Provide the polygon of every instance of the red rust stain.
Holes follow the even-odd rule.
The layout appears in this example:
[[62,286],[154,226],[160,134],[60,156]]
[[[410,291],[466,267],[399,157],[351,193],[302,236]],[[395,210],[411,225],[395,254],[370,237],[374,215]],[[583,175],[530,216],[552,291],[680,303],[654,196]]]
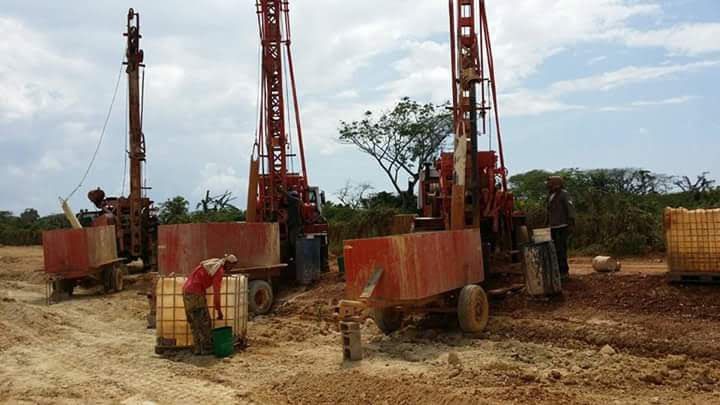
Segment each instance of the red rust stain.
[[484,280],[480,234],[478,230],[467,230],[433,232],[399,235],[386,237],[346,241],[344,248],[348,298],[355,299],[359,296],[373,271],[377,268],[383,268],[383,275],[376,287],[372,298],[376,300],[407,301],[424,299],[460,288],[467,284],[478,283]]
[[172,273],[180,275],[187,275],[203,260],[213,257],[220,257],[226,253],[233,254],[238,257],[239,267],[254,267],[274,265],[280,264],[280,242],[278,225],[273,223],[207,223],[200,224],[164,225],[159,227],[158,240],[158,264],[160,273],[166,275]]
[[117,255],[114,227],[110,226],[76,229],[63,229],[43,232],[44,269],[46,273],[55,274],[60,274],[68,278],[77,278],[87,276],[93,273],[99,265],[115,259]]

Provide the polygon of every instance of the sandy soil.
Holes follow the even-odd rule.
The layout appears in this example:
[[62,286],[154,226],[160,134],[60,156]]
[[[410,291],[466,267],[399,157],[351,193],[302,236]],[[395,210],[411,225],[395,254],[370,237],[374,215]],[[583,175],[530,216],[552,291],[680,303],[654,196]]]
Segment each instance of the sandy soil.
[[563,300],[552,302],[529,302],[519,293],[491,303],[491,319],[486,331],[477,337],[459,333],[452,319],[430,318],[411,320],[402,330],[388,337],[381,334],[370,320],[363,326],[364,361],[343,364],[338,332],[332,320],[332,305],[343,296],[343,284],[332,275],[312,289],[287,291],[272,316],[254,318],[249,327],[249,348],[225,360],[179,353],[165,358],[154,354],[154,331],[145,329],[146,299],[139,294],[146,287],[137,282],[121,293],[105,296],[88,291],[72,300],[49,306],[45,302],[41,248],[0,248],[0,402],[57,403],[97,402],[102,403],[307,403],[320,404],[349,403],[379,404],[530,403],[652,403],[720,403],[720,287],[668,285],[663,272],[664,264],[655,260],[627,260],[622,273],[596,274],[588,271],[589,258],[573,259],[573,278],[566,286]]

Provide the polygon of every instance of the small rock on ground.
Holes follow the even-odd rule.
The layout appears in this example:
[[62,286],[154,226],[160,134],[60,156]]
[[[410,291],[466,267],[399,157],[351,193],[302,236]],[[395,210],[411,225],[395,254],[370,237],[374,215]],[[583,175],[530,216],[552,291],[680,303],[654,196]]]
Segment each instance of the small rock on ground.
[[668,368],[676,370],[684,368],[687,362],[687,356],[683,355],[668,355],[665,363]]
[[611,346],[607,344],[606,345],[602,347],[599,351],[600,354],[604,356],[611,356],[616,354],[617,353],[615,349]]
[[458,355],[454,352],[450,352],[448,355],[448,363],[450,366],[461,367],[462,365]]

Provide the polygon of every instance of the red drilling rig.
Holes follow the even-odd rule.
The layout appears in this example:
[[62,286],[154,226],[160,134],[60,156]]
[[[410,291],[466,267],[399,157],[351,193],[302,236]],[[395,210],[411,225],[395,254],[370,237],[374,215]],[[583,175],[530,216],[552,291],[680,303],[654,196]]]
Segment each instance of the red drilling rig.
[[[101,188],[88,192],[88,197],[98,209],[97,211],[82,211],[74,218],[65,198],[63,208],[74,228],[43,232],[44,269],[48,277],[48,301],[56,301],[64,295],[72,295],[75,286],[92,287],[101,284],[106,292],[123,290],[123,278],[128,268],[155,269],[157,264],[157,234],[158,220],[151,200],[144,195],[142,168],[145,161],[145,142],[142,130],[142,108],[140,70],[143,66],[143,52],[140,48],[140,15],[130,8],[127,18],[127,43],[125,67],[128,78],[129,137],[130,193],[128,197],[107,197]],[[93,158],[85,176],[92,166]]]
[[141,92],[140,70],[146,66],[143,64],[144,54],[140,46],[140,15],[131,8],[128,12],[127,21],[127,31],[123,34],[127,39],[126,59],[124,63],[128,80],[129,143],[128,141],[129,179],[130,188],[128,197],[107,197],[104,191],[99,188],[88,193],[88,199],[100,210],[92,212],[83,211],[80,215],[81,224],[94,226],[115,225],[117,237],[118,256],[130,260],[142,260],[143,267],[155,269],[157,264],[156,251],[157,231],[158,221],[153,208],[153,202],[143,194],[148,188],[144,187],[143,168],[146,158],[145,139],[142,128],[143,110]]
[[[486,267],[494,253],[514,251],[517,245],[516,241],[525,217],[514,210],[514,197],[508,189],[507,176],[499,120],[494,63],[484,0],[449,0],[451,62],[452,76],[452,112],[454,124],[454,152],[443,152],[437,161],[426,165],[420,181],[419,200],[422,216],[416,219],[416,229],[460,229],[478,226],[481,230]],[[482,150],[479,141],[484,138],[488,149]]]
[[[522,236],[524,216],[514,210],[514,197],[509,191],[500,131],[494,67],[484,0],[449,0],[454,136],[454,152],[443,152],[436,161],[425,165],[420,181],[419,204],[423,216],[415,218],[414,232],[388,236],[344,241],[344,257],[346,269],[346,299],[339,304],[345,358],[355,359],[362,358],[358,323],[369,311],[379,329],[388,334],[400,328],[404,317],[412,313],[457,313],[459,328],[468,333],[480,333],[487,324],[489,313],[488,298],[482,286],[489,271],[500,272],[504,270],[494,259],[517,259],[516,251]],[[478,142],[483,136],[487,136],[488,150],[481,150]],[[493,129],[497,148],[493,149]]]
[[[298,267],[306,254],[308,240],[315,240],[319,250],[321,266],[325,268],[327,261],[327,234],[328,226],[321,213],[321,207],[324,196],[317,187],[309,187],[307,172],[291,47],[291,38],[288,0],[257,0],[256,7],[260,38],[262,47],[261,64],[260,112],[257,129],[257,135],[250,167],[247,218],[247,222],[275,222],[279,224],[283,260]],[[295,268],[300,282],[308,282],[308,277],[301,275],[305,270]],[[293,150],[292,129],[294,129],[297,143],[297,150]],[[290,103],[294,112],[294,125],[291,124]],[[286,94],[288,84],[292,99],[287,101]],[[296,159],[300,161],[299,172],[294,166]]]

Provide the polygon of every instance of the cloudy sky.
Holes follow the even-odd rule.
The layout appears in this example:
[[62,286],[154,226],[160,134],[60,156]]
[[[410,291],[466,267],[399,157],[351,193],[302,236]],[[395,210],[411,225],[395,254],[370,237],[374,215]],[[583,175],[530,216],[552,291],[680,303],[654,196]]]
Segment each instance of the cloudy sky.
[[[258,74],[258,42],[255,9],[253,0],[160,1],[134,0],[77,1],[3,0],[0,14],[0,208],[17,212],[32,206],[44,213],[59,211],[56,197],[68,195],[80,179],[96,146],[124,53],[124,28],[128,6],[140,11],[147,73],[144,133],[147,137],[150,196],[158,202],[179,194],[196,203],[207,188],[214,192],[233,191],[244,205],[248,163],[255,127]],[[720,178],[720,2],[713,0],[488,0],[507,162],[512,174],[536,168],[641,167],[664,173],[694,175],[706,170]],[[360,118],[364,111],[385,109],[405,95],[421,101],[442,102],[450,98],[447,4],[446,0],[291,0],[294,53],[311,182],[334,194],[348,179],[371,182],[378,190],[391,187],[371,159],[336,141],[339,121]],[[85,192],[100,185],[111,195],[122,191],[125,133],[125,79],[97,161],[81,190],[70,201],[75,210],[89,207]]]

